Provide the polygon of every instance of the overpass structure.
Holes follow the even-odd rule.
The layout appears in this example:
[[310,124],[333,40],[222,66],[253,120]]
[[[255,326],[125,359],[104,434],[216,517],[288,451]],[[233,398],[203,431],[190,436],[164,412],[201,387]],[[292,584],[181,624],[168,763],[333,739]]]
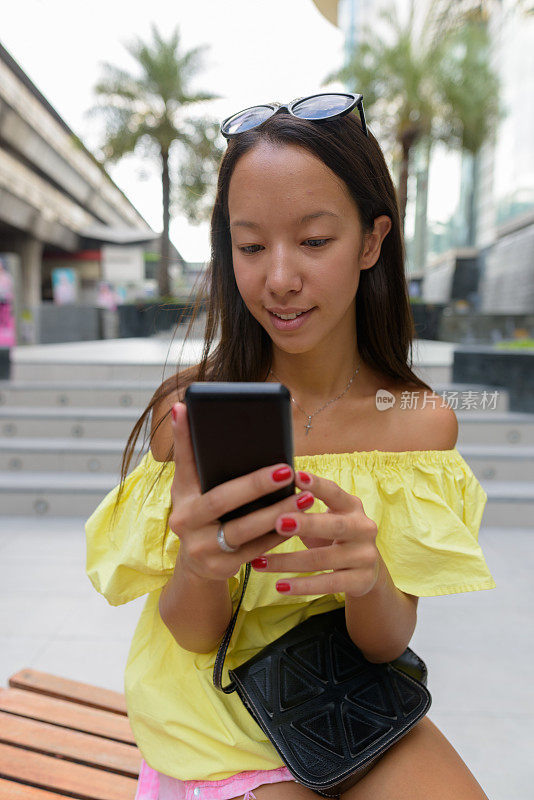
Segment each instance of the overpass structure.
[[43,293],[45,284],[51,282],[46,267],[48,255],[57,264],[61,257],[70,254],[71,262],[80,270],[83,286],[95,285],[102,275],[99,253],[103,245],[120,245],[124,248],[158,241],[159,237],[109,176],[103,167],[88,150],[0,43],[0,254],[14,254],[18,274],[15,282],[16,300],[20,308],[32,311],[46,299]]

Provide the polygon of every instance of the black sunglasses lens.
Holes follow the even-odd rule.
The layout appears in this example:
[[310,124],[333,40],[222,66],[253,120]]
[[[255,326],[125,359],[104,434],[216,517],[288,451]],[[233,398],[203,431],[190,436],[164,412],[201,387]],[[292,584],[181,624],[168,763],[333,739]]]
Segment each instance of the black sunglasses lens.
[[268,106],[256,106],[241,112],[239,112],[228,120],[223,126],[222,130],[226,133],[231,134],[241,133],[258,126],[267,120],[273,113],[273,109]]
[[342,94],[323,94],[316,97],[305,99],[295,104],[292,108],[293,113],[297,116],[306,119],[324,119],[341,113],[351,106],[354,102],[353,98]]

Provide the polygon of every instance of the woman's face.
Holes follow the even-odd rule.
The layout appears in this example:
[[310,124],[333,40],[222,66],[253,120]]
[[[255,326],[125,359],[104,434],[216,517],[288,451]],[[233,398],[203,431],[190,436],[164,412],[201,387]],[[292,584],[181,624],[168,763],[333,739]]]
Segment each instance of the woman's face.
[[[355,338],[355,296],[359,281],[360,269],[372,266],[379,256],[381,236],[377,249],[371,246],[370,253],[362,252],[362,229],[357,208],[342,180],[319,159],[303,148],[291,145],[276,145],[262,141],[238,160],[230,181],[228,201],[234,272],[238,289],[249,311],[265,329],[275,345],[287,352],[302,353],[330,340],[334,345],[344,333],[353,342]],[[273,312],[286,315],[296,312],[307,312],[294,321],[282,322]],[[390,229],[389,217],[381,217],[383,229]]]

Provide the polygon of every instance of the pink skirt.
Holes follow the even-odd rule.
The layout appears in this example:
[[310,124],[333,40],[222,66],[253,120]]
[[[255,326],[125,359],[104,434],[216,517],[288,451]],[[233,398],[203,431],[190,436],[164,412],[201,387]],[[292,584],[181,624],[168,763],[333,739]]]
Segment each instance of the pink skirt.
[[262,784],[275,783],[294,779],[286,766],[271,770],[242,772],[223,780],[216,781],[190,780],[183,781],[152,769],[143,759],[140,770],[135,800],[229,800],[243,794],[243,800],[256,800],[252,790]]

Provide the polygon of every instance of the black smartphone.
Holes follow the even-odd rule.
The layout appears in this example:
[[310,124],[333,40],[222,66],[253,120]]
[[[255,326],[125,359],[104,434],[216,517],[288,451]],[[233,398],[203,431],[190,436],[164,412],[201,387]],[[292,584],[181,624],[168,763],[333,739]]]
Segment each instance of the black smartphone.
[[[194,453],[201,485],[202,494],[222,483],[264,467],[283,462],[293,466],[293,434],[289,389],[280,383],[249,382],[194,382],[187,387],[184,398],[187,409]],[[295,493],[295,485],[293,480],[290,485],[285,486],[222,515],[219,521],[224,522],[273,504]]]

